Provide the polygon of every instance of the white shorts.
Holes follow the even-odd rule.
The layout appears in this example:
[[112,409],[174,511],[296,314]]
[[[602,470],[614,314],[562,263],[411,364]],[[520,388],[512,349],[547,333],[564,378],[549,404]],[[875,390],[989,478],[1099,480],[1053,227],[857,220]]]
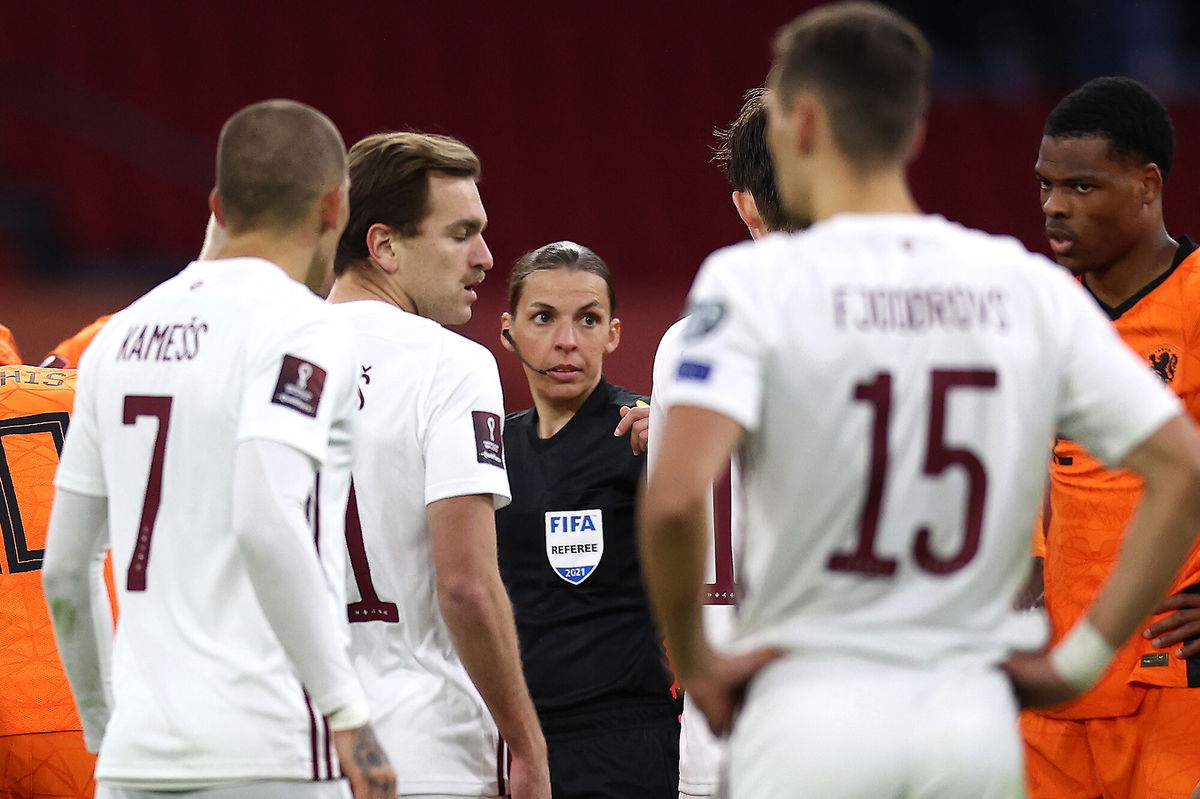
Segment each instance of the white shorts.
[[240,781],[224,786],[185,791],[139,789],[122,787],[101,782],[97,782],[96,799],[351,799],[351,790],[347,779],[318,782],[287,780]]
[[849,799],[1016,799],[1025,796],[1021,743],[1016,722],[1017,708],[1008,679],[998,669],[948,664],[920,669],[825,655],[820,660],[794,656],[767,667],[753,682],[731,738],[730,799],[783,799],[787,797],[833,797]]

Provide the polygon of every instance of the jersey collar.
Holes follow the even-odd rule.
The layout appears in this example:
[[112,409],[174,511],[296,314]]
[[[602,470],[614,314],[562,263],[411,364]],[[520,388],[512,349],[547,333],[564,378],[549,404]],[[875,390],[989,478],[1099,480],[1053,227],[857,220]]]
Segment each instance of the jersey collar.
[[1115,307],[1107,305],[1092,293],[1083,280],[1079,281],[1111,320],[1115,321],[1169,278],[1183,262],[1197,250],[1197,244],[1185,235],[1176,239],[1178,247],[1171,265],[1165,272],[1155,278],[1128,299]]

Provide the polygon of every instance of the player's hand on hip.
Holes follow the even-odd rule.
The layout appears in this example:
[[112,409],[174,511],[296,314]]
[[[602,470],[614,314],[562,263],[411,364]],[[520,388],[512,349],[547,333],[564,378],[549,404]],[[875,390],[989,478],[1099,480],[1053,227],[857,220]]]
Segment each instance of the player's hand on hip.
[[736,715],[742,704],[747,687],[754,676],[766,666],[783,655],[782,651],[771,649],[759,649],[736,655],[714,655],[709,667],[701,674],[694,676],[683,683],[686,695],[690,697],[704,715],[715,735],[725,735],[731,730]]
[[[1166,648],[1178,643],[1200,638],[1200,593],[1179,593],[1169,597],[1154,610],[1154,614],[1175,612],[1149,626],[1143,633],[1144,638],[1152,639],[1152,644],[1157,648]],[[1192,640],[1175,651],[1176,657],[1187,658],[1200,653],[1200,640]]]
[[623,406],[618,410],[622,417],[614,431],[614,436],[630,435],[630,445],[634,455],[639,455],[647,451],[650,407],[642,403],[635,406]]
[[1080,692],[1064,681],[1051,664],[1048,652],[1013,652],[1001,666],[1010,679],[1017,697],[1022,708],[1046,707],[1063,703],[1077,696]]
[[369,723],[353,729],[333,732],[333,740],[343,772],[348,779],[355,799],[395,799],[398,795],[395,771],[379,743],[372,727]]
[[544,753],[539,757],[520,756],[514,753],[509,768],[509,796],[513,799],[551,799],[551,790],[548,764]]

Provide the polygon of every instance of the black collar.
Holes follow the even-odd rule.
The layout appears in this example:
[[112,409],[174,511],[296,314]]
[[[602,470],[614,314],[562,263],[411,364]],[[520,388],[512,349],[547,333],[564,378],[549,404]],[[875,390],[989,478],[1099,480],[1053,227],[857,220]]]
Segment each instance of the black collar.
[[1155,278],[1129,298],[1116,307],[1109,306],[1095,296],[1087,286],[1086,281],[1081,281],[1096,302],[1112,321],[1115,321],[1170,277],[1181,263],[1197,249],[1197,244],[1185,235],[1177,239],[1178,247],[1171,265],[1166,271]]
[[543,450],[556,442],[570,438],[570,432],[587,424],[586,419],[601,415],[606,407],[612,391],[610,385],[602,373],[600,380],[581,406],[559,431],[549,438],[543,439],[537,435],[539,417],[535,406],[531,411],[530,418],[531,423],[528,432],[533,447],[538,450]]

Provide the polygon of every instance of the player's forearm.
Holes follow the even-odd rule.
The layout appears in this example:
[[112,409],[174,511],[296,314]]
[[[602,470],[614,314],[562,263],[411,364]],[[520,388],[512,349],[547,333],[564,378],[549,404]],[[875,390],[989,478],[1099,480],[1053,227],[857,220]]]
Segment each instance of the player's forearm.
[[368,713],[364,694],[351,665],[342,628],[346,622],[333,603],[306,522],[305,509],[308,487],[312,484],[312,467],[306,456],[279,442],[252,441],[239,444],[234,472],[233,529],[246,562],[247,573],[268,623],[296,668],[314,703],[337,729],[348,729],[366,722]]
[[448,582],[439,580],[438,593],[439,606],[459,657],[491,713],[501,734],[515,753],[527,757],[545,757],[545,742],[523,674],[511,604],[499,576],[496,572],[473,580],[458,578]]
[[57,645],[81,719],[87,748],[93,752],[98,752],[110,714],[110,705],[104,677],[108,672],[106,660],[112,632],[112,618],[106,592],[102,591],[103,532],[107,503],[102,499],[60,491],[51,515],[42,578]]
[[666,498],[652,483],[642,501],[639,535],[643,573],[651,603],[662,632],[667,639],[674,665],[681,679],[685,680],[704,668],[712,655],[702,631],[700,597],[706,548],[706,506],[703,495],[676,499]]

